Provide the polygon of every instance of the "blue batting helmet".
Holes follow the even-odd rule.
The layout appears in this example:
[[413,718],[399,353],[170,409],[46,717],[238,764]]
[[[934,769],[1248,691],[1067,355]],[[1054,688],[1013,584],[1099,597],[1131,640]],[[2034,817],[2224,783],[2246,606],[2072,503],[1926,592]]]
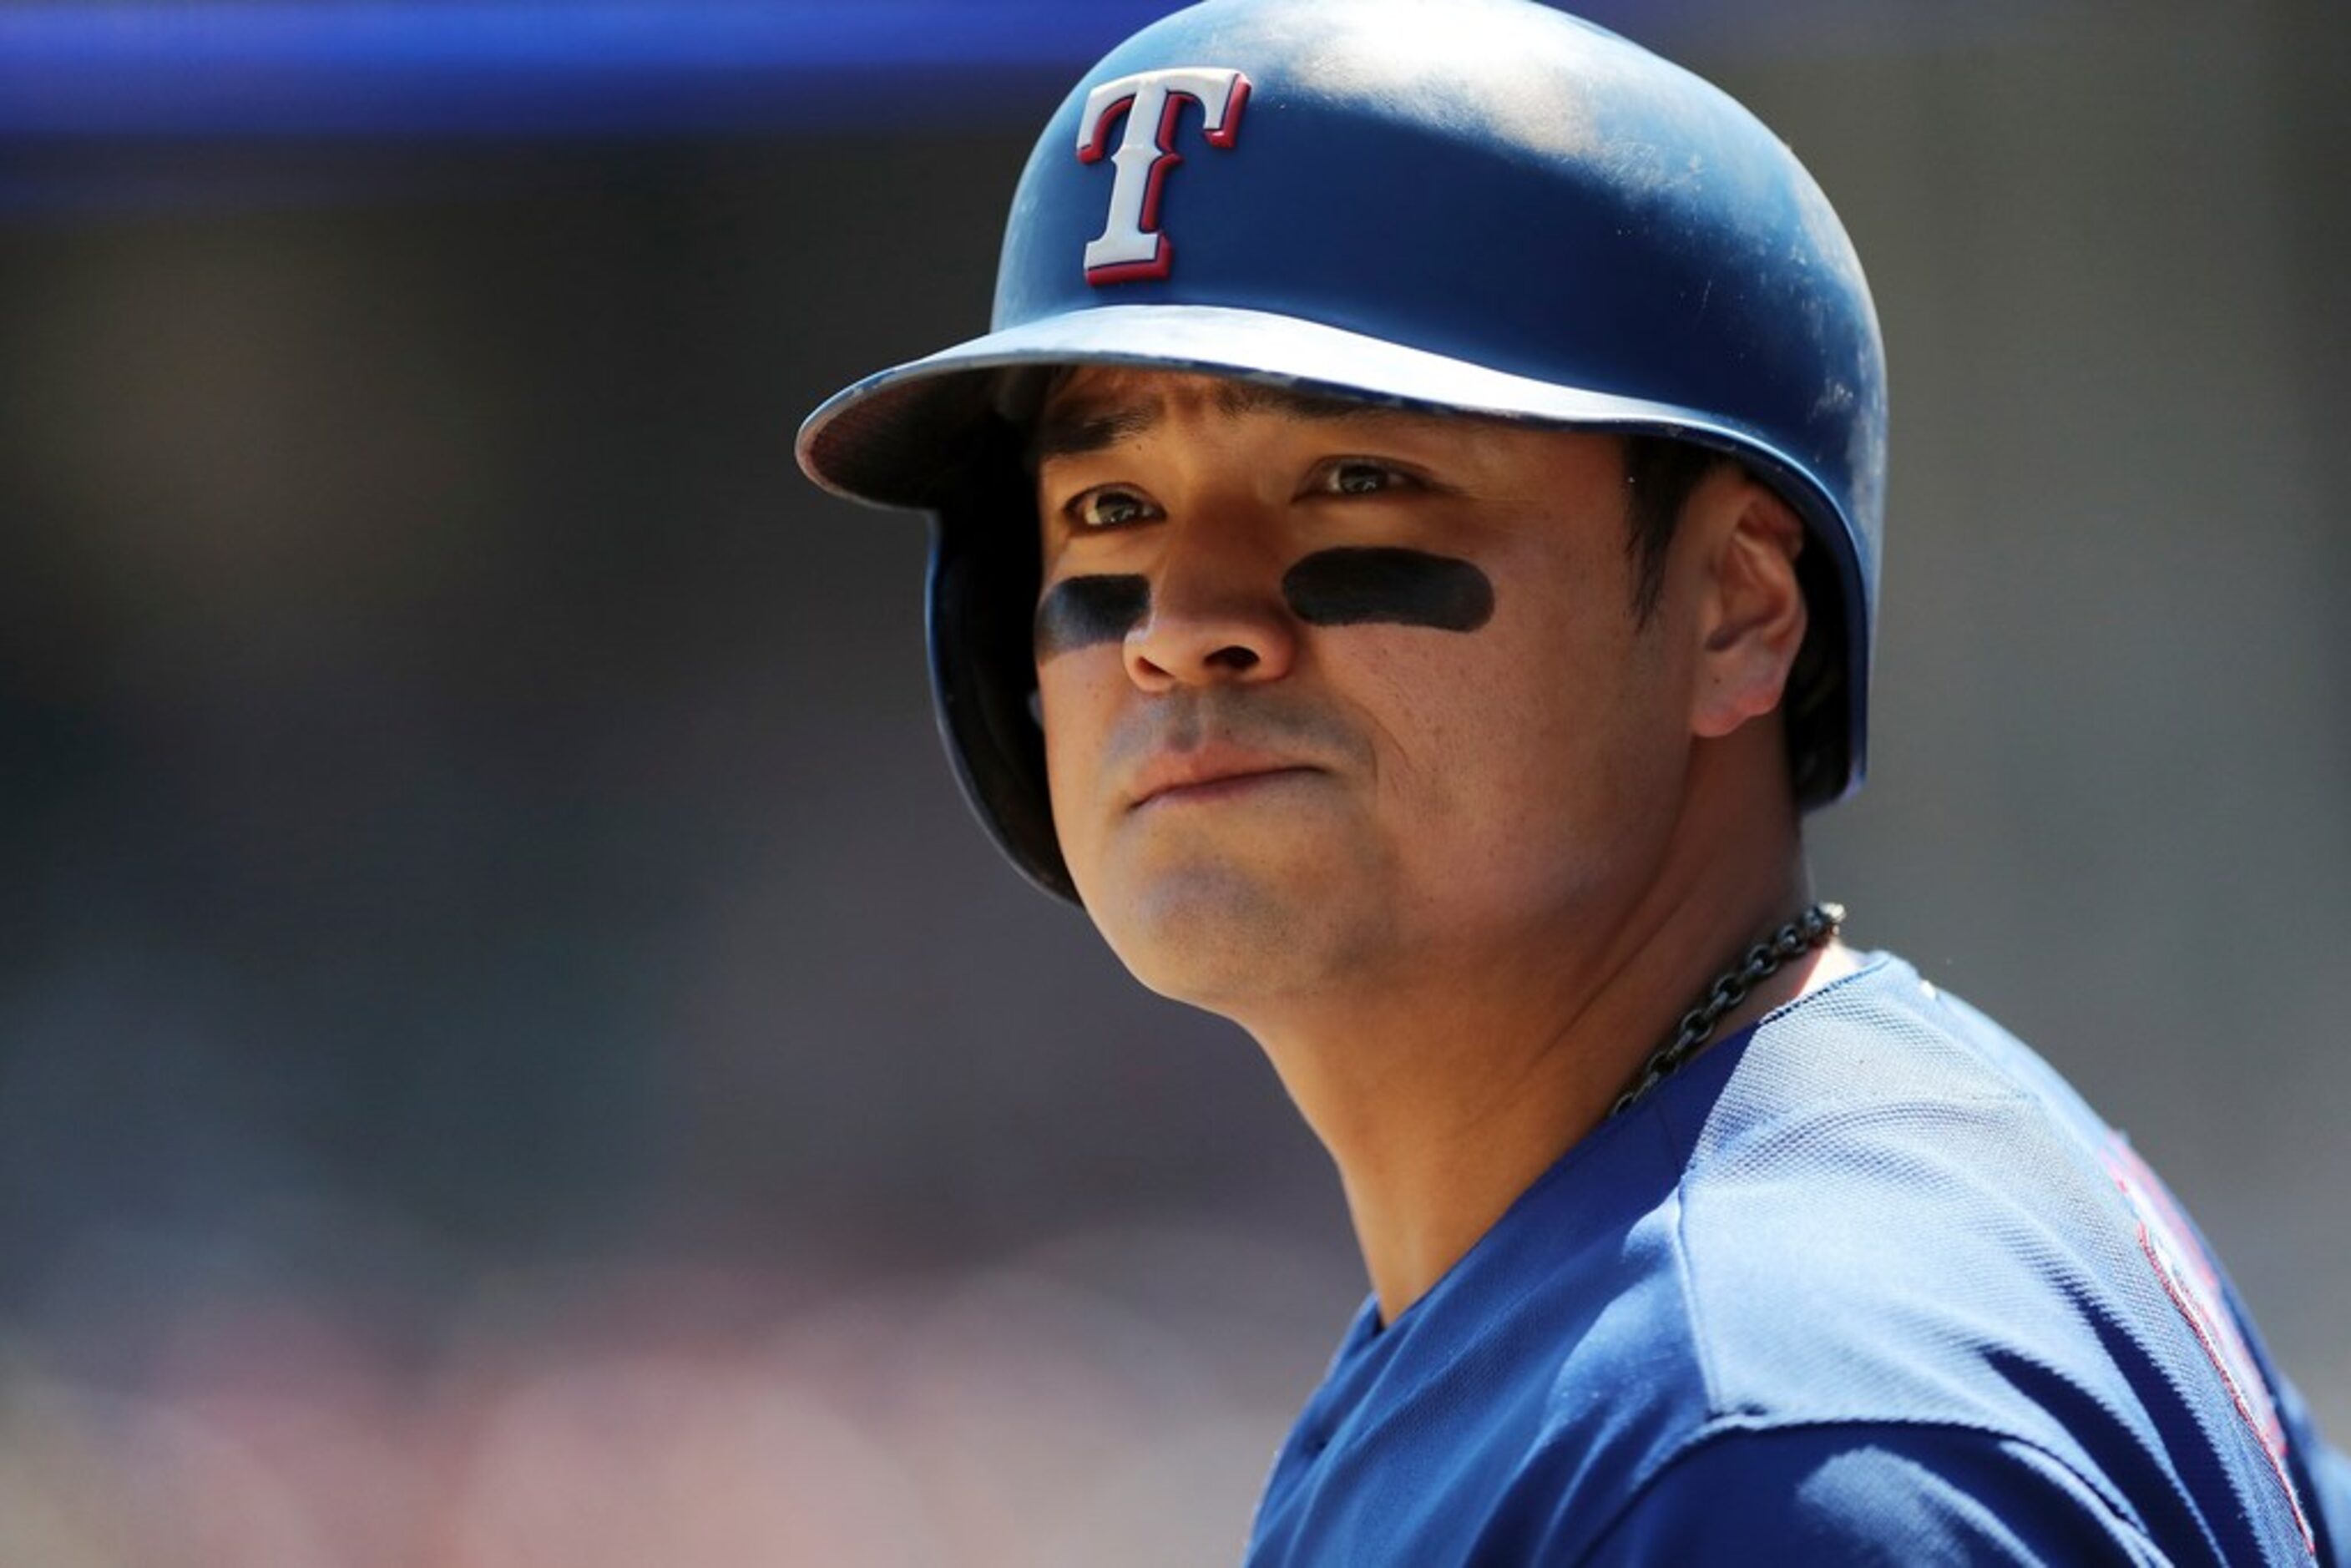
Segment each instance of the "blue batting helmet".
[[799,435],[802,468],[835,494],[935,514],[929,594],[931,660],[940,724],[969,800],[1013,862],[1042,887],[1074,901],[1048,801],[1029,627],[1040,574],[1033,498],[1020,464],[1023,371],[1101,361],[1203,371],[1413,406],[1684,439],[1727,452],[1775,488],[1803,521],[1813,546],[1802,559],[1814,631],[1785,702],[1796,798],[1808,808],[1842,798],[1862,779],[1886,444],[1882,343],[1858,260],[1831,206],[1783,142],[1719,89],[1613,34],[1527,0],[1209,0],[1144,28],[1102,60],[1063,102],[1033,152],[1014,197],[988,334],[854,383],[813,412]]

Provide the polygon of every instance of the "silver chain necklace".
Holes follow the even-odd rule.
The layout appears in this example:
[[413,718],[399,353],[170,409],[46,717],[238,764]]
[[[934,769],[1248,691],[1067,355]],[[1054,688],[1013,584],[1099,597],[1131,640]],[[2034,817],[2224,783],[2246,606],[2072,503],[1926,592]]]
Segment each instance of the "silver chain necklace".
[[1825,945],[1836,933],[1847,915],[1844,905],[1826,902],[1813,904],[1805,912],[1750,948],[1741,960],[1715,977],[1698,1003],[1682,1016],[1675,1035],[1646,1058],[1633,1085],[1615,1101],[1608,1114],[1613,1117],[1626,1111],[1687,1061],[1711,1036],[1719,1019],[1747,998],[1753,988],[1794,957]]

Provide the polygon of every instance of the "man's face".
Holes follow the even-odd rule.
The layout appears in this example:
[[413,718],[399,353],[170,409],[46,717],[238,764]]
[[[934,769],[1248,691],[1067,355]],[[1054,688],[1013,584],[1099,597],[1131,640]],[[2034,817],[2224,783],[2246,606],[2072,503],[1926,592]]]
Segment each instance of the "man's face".
[[1063,854],[1089,909],[1119,956],[1154,989],[1220,1010],[1535,954],[1565,925],[1622,905],[1644,885],[1668,832],[1687,753],[1689,668],[1667,608],[1646,626],[1635,616],[1619,444],[1611,437],[1306,399],[1211,377],[1090,366],[1068,375],[1047,401],[1035,438],[1044,565],[1036,643],[1052,802]]

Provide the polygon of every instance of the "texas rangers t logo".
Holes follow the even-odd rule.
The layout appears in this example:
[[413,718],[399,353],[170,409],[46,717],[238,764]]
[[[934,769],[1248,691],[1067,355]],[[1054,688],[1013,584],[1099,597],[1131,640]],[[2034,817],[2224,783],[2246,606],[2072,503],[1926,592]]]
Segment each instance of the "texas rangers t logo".
[[1173,246],[1157,227],[1161,189],[1167,172],[1183,160],[1173,146],[1185,102],[1200,105],[1206,141],[1215,148],[1233,146],[1250,85],[1243,73],[1231,68],[1184,68],[1141,72],[1102,83],[1089,94],[1079,130],[1078,158],[1090,164],[1103,158],[1113,124],[1123,117],[1125,128],[1116,152],[1109,155],[1114,168],[1106,227],[1083,251],[1085,276],[1094,285],[1167,276]]

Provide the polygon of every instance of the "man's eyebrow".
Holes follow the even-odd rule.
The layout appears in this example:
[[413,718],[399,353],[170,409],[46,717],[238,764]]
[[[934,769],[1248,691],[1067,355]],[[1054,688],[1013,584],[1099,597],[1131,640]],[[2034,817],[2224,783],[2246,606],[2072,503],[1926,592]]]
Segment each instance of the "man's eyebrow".
[[1049,409],[1038,418],[1026,449],[1027,466],[1033,473],[1046,459],[1102,451],[1121,442],[1146,432],[1162,419],[1165,405],[1156,401],[1110,407],[1076,402],[1058,410]]
[[[1155,397],[1141,402],[1107,404],[1077,400],[1060,409],[1049,408],[1037,421],[1026,450],[1028,467],[1032,474],[1046,459],[1098,452],[1152,429],[1165,415],[1165,402]],[[1216,392],[1217,408],[1228,415],[1270,413],[1302,421],[1322,422],[1346,420],[1397,412],[1387,405],[1338,395],[1310,392],[1292,388],[1236,380],[1220,384]]]
[[1334,421],[1395,412],[1384,405],[1365,400],[1257,382],[1236,381],[1219,385],[1217,396],[1218,409],[1228,415],[1267,412],[1303,421]]

